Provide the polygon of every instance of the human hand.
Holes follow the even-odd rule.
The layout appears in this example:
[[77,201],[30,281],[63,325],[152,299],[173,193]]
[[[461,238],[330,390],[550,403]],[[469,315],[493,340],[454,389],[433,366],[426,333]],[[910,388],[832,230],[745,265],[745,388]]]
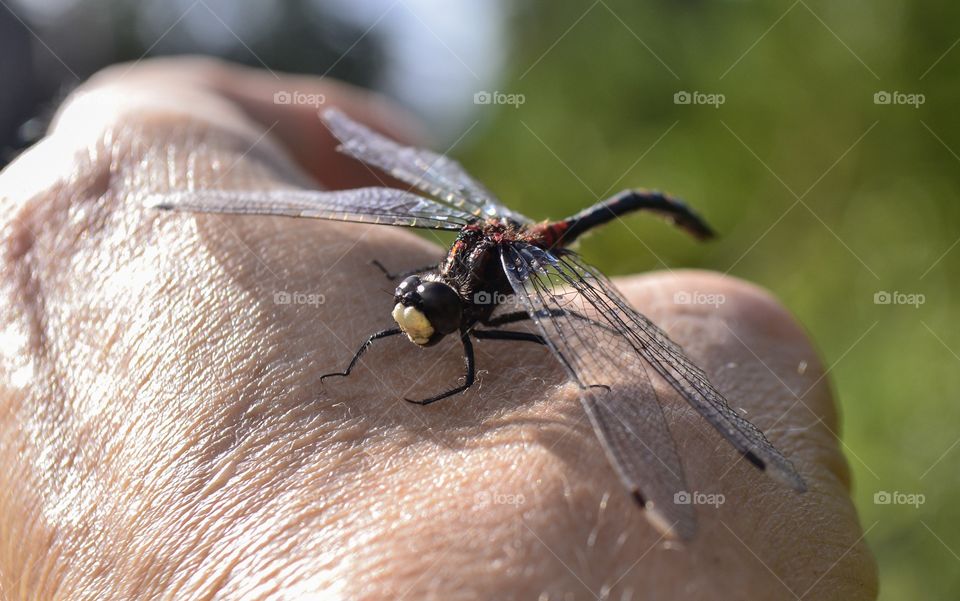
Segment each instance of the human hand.
[[[146,194],[188,187],[242,189],[322,184],[333,187],[379,185],[378,175],[333,152],[333,142],[312,106],[273,103],[276,90],[311,92],[391,135],[410,138],[410,120],[371,95],[327,81],[263,73],[194,58],[118,66],[98,75],[65,103],[49,136],[0,174],[4,343],[0,358],[0,592],[5,598],[266,598],[547,599],[574,598],[737,599],[872,599],[877,577],[848,494],[849,474],[836,440],[837,418],[825,374],[805,334],[767,293],[733,278],[702,272],[650,273],[616,282],[630,301],[667,331],[796,466],[810,487],[800,496],[748,465],[685,403],[667,403],[667,414],[692,490],[726,502],[696,507],[700,530],[692,543],[666,543],[623,492],[558,364],[544,348],[480,341],[476,347],[481,383],[464,394],[425,408],[409,405],[402,396],[429,396],[456,381],[463,369],[456,340],[422,352],[400,338],[383,342],[348,379],[319,383],[319,375],[340,368],[367,334],[390,323],[392,285],[368,262],[376,257],[397,271],[439,259],[442,249],[402,230],[300,219],[164,214],[142,208]],[[722,295],[719,306],[674,303],[677,292]],[[298,294],[303,303],[282,303],[282,293]]]

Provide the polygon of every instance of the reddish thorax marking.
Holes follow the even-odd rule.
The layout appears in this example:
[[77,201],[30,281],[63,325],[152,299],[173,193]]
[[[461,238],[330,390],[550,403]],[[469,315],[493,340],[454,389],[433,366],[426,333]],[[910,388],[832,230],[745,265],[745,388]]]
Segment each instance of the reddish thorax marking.
[[457,239],[451,246],[441,271],[445,275],[453,273],[467,266],[485,262],[487,255],[495,247],[502,244],[516,241],[525,242],[546,249],[561,247],[567,242],[564,237],[571,224],[567,221],[551,222],[546,221],[531,225],[518,225],[496,219],[488,220],[467,225],[461,231]]
[[567,243],[563,238],[570,226],[570,221],[560,221],[556,222],[544,222],[537,224],[530,229],[530,234],[537,245],[546,248],[562,247]]

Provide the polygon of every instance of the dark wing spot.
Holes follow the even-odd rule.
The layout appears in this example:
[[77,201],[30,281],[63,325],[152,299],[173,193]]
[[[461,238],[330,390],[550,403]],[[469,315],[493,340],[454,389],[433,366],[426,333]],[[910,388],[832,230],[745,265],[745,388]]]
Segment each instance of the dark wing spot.
[[761,470],[766,470],[766,463],[752,452],[748,451],[743,453],[744,456],[748,461]]

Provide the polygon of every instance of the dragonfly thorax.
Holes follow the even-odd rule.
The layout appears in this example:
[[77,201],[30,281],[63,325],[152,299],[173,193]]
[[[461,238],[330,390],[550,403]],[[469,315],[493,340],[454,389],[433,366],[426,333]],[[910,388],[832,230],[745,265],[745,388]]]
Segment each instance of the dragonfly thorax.
[[402,281],[397,287],[395,293],[395,306],[391,314],[398,325],[412,342],[421,346],[431,346],[448,334],[455,332],[460,326],[462,318],[462,306],[460,297],[454,289],[446,283],[427,277],[422,279],[418,276],[410,276]]

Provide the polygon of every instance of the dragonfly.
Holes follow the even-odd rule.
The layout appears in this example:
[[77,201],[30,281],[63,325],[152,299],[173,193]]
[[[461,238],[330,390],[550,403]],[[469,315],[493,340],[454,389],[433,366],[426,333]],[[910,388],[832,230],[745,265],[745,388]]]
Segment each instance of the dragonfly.
[[[428,398],[410,401],[424,406],[466,391],[476,382],[473,339],[534,343],[548,348],[577,388],[583,409],[608,460],[622,484],[657,530],[669,538],[691,540],[697,528],[694,507],[687,501],[683,468],[653,383],[656,377],[667,383],[727,440],[748,462],[798,492],[806,491],[806,484],[793,465],[748,419],[734,410],[701,369],[656,324],[633,308],[601,272],[586,262],[570,246],[584,234],[631,212],[646,211],[662,216],[699,240],[714,236],[709,226],[682,201],[653,190],[629,189],[562,220],[536,222],[506,206],[455,161],[426,149],[402,145],[330,108],[321,117],[340,144],[338,150],[409,185],[409,190],[384,186],[330,191],[302,189],[237,190],[180,190],[147,197],[145,206],[170,211],[311,218],[457,232],[456,238],[441,262],[393,275],[380,262],[372,262],[389,278],[397,281],[391,314],[396,325],[369,335],[343,370],[325,374],[320,379],[349,376],[365,352],[377,341],[401,335],[420,347],[430,347],[451,335],[462,344],[465,367],[463,382]],[[525,331],[510,326],[527,323]]]

